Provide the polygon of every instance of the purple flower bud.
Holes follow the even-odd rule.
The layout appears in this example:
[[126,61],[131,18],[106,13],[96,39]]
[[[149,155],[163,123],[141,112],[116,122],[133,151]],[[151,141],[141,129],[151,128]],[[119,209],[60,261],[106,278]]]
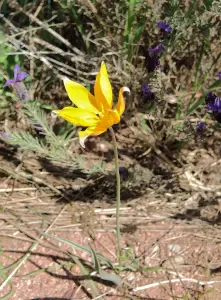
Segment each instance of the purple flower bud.
[[203,134],[206,127],[206,123],[202,121],[198,123],[196,127],[196,132],[198,135],[202,135]]
[[151,45],[148,49],[146,57],[147,68],[148,72],[152,72],[156,70],[160,65],[159,53],[164,49],[164,45],[162,44],[158,44],[154,49]]
[[207,109],[212,111],[215,112],[221,113],[221,99],[218,97],[216,97],[214,103],[210,102],[208,103],[207,108]]
[[6,82],[3,86],[4,87],[11,85],[14,83],[20,82],[21,81],[25,79],[28,74],[25,72],[18,72],[20,71],[20,67],[19,65],[15,65],[14,70],[14,79],[11,79],[7,81]]
[[214,104],[215,100],[217,96],[211,92],[208,92],[205,98],[205,100],[206,104],[210,104],[208,103]]
[[119,167],[119,171],[120,175],[123,180],[127,180],[129,175],[129,174],[128,170],[124,167]]
[[23,101],[28,101],[30,99],[29,96],[28,90],[26,88],[23,82],[15,82],[17,83],[13,83],[12,85],[18,98]]
[[205,101],[207,105],[207,109],[211,111],[216,120],[220,123],[221,123],[221,99],[211,92],[208,92],[207,96],[205,97]]
[[29,94],[23,82],[22,82],[26,77],[28,74],[25,72],[18,72],[20,71],[20,67],[17,65],[15,65],[14,70],[14,79],[10,79],[7,81],[6,82],[3,87],[5,87],[11,85],[14,89],[16,94],[20,100],[24,101],[28,101],[29,99]]
[[35,129],[40,130],[42,129],[42,126],[39,124],[34,124]]
[[169,25],[167,21],[158,21],[157,24],[158,28],[165,32],[171,32],[172,31],[172,27]]
[[1,131],[1,135],[3,139],[10,140],[11,138],[5,131]]
[[34,124],[34,128],[37,134],[42,135],[44,135],[43,129],[41,125],[39,124]]
[[33,118],[29,116],[28,118],[33,125],[33,126],[35,130],[38,134],[43,134],[42,130],[43,130],[41,125],[37,123],[35,125]]
[[148,102],[154,99],[154,94],[153,96],[152,90],[146,83],[142,83],[141,87],[142,95],[144,101],[148,101]]
[[161,44],[157,45],[154,49],[151,45],[148,49],[149,55],[152,56],[158,54],[165,48],[163,44]]
[[221,71],[218,71],[218,75],[220,81],[221,79]]
[[146,83],[142,83],[142,84],[141,88],[143,93],[147,94],[148,93],[152,93],[152,90]]

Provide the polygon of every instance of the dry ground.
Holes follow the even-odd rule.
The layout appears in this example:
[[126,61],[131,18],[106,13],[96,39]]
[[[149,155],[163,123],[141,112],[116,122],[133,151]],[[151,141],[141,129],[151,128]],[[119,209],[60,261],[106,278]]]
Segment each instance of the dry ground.
[[[127,161],[129,165],[136,151],[137,163],[128,167],[129,175],[122,177],[122,198],[121,221],[123,246],[134,250],[135,257],[127,257],[127,265],[133,269],[121,271],[122,285],[117,288],[93,276],[104,299],[184,299],[219,299],[220,289],[220,260],[221,252],[219,235],[220,231],[220,179],[217,146],[217,137],[200,147],[191,152],[191,143],[180,151],[178,156],[165,156],[157,149],[144,155],[135,149],[126,157],[120,147],[121,163]],[[115,224],[115,189],[111,145],[105,141],[105,137],[98,137],[96,147],[106,149],[102,155],[107,162],[105,173],[89,180],[71,170],[67,171],[62,165],[55,166],[49,162],[38,160],[30,153],[24,153],[21,161],[19,154],[11,152],[3,146],[1,152],[2,157],[1,164],[2,176],[0,194],[1,207],[0,222],[1,247],[2,253],[0,261],[3,266],[8,266],[25,254],[33,241],[46,231],[55,236],[62,237],[86,246],[91,246],[114,262],[116,261],[116,245],[114,232]],[[92,260],[91,256],[57,241],[47,238],[40,243],[12,279],[14,294],[8,299],[93,299],[90,289],[80,271],[67,254],[67,250],[78,255],[90,265]],[[87,165],[93,164],[94,156],[101,153],[94,150],[93,138],[88,145],[93,154],[86,153],[88,156]],[[9,284],[2,289],[0,296],[5,295],[9,289]],[[124,138],[124,131],[118,138],[119,142]],[[11,273],[15,266],[6,272]]]

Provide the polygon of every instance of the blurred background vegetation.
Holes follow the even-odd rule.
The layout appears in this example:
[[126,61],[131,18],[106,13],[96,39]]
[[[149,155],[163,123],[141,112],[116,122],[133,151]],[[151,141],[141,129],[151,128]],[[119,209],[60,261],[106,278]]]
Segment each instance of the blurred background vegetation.
[[[127,86],[131,89],[132,93],[127,103],[123,121],[118,127],[123,127],[131,125],[131,120],[136,121],[136,113],[144,113],[139,118],[138,129],[141,125],[143,131],[148,131],[150,125],[145,114],[151,113],[154,117],[154,130],[152,125],[152,133],[162,144],[168,139],[171,143],[171,133],[173,138],[179,140],[180,131],[185,131],[186,122],[190,115],[196,117],[203,117],[205,113],[200,107],[204,102],[205,93],[210,90],[219,88],[220,83],[217,79],[217,71],[221,69],[220,60],[220,1],[208,0],[187,2],[178,0],[162,1],[157,2],[136,0],[104,1],[89,0],[81,1],[60,0],[54,1],[2,0],[0,4],[1,12],[0,18],[1,26],[0,37],[1,41],[0,50],[0,79],[3,85],[5,80],[13,76],[13,68],[16,63],[30,74],[26,82],[31,94],[31,98],[37,100],[38,104],[47,114],[55,108],[63,108],[68,101],[61,79],[64,75],[83,84],[93,92],[93,84],[102,59],[106,62],[116,97],[120,86]],[[9,88],[0,88],[0,102],[1,110],[0,115],[2,127],[26,128],[15,105],[15,97]],[[160,41],[166,46],[161,58],[161,69],[148,74],[146,58],[148,46],[157,45]],[[153,90],[156,101],[150,105],[143,100],[141,89],[141,83],[148,83]],[[167,20],[173,29],[171,34],[164,39],[155,23],[160,20]],[[53,128],[59,134],[70,132],[72,126],[65,122]],[[177,126],[171,125],[174,120],[181,120]],[[167,119],[167,123],[162,123],[163,118]],[[15,143],[19,144],[18,138]]]
[[[193,1],[188,4],[184,1],[173,0],[156,2],[136,0],[104,1],[73,1],[67,0],[49,1],[9,1],[5,0],[0,2],[1,8],[1,52],[0,64],[1,80],[3,84],[7,76],[11,77],[15,63],[20,64],[30,75],[28,82],[33,98],[44,104],[44,108],[49,110],[55,107],[63,107],[63,102],[67,100],[61,80],[61,76],[67,76],[85,85],[91,89],[101,61],[104,60],[107,64],[113,86],[116,91],[122,86],[129,86],[132,91],[132,96],[127,104],[128,115],[133,114],[142,107],[141,94],[141,82],[152,83],[159,99],[164,100],[171,94],[175,95],[181,91],[188,94],[203,93],[214,82],[217,71],[220,67],[220,2],[211,0]],[[162,66],[160,74],[147,74],[145,63],[145,57],[147,48],[160,42],[161,37],[155,23],[160,20],[167,20],[173,29],[171,36],[163,42],[166,46],[161,61]],[[13,105],[9,105],[13,99],[8,89],[1,89],[2,120],[13,112]],[[185,102],[182,96],[182,105],[184,112],[189,98]]]

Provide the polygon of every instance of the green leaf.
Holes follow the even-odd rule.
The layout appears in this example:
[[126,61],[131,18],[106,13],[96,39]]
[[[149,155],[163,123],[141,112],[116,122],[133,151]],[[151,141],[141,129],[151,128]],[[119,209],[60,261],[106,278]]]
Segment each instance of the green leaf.
[[130,265],[125,265],[123,266],[115,266],[115,270],[116,269],[120,271],[132,271],[136,272],[137,271],[137,267],[134,267]]
[[188,115],[195,111],[203,102],[205,98],[205,95],[202,96],[195,102],[190,106],[186,113],[186,115]]
[[146,24],[146,18],[141,18],[143,19],[139,21],[139,25],[137,29],[135,31],[134,35],[133,44],[134,44],[138,43],[141,37],[143,31]]
[[[55,239],[68,245],[72,247],[74,247],[78,249],[86,252],[91,254],[91,249],[74,242],[72,242],[68,240],[61,238],[48,234],[42,233],[45,235]],[[96,256],[101,260],[107,265],[111,268],[113,269],[113,265],[112,264],[109,260],[99,253],[96,253]]]
[[194,87],[196,91],[198,89],[198,85],[200,70],[202,60],[205,49],[205,42],[203,39],[202,43],[199,57],[198,58],[197,67],[197,71],[195,76]]
[[194,0],[192,4],[188,10],[186,14],[186,18],[190,18],[190,17],[194,11],[197,3],[198,1],[199,0]]
[[10,291],[5,295],[0,298],[0,300],[3,300],[10,299],[13,294],[14,291],[12,287],[11,287]]
[[203,0],[204,5],[205,5],[207,10],[209,10],[210,9],[212,5],[214,0]]
[[147,124],[147,120],[145,119],[141,119],[140,123],[143,130],[147,132],[152,132],[151,129]]
[[40,106],[43,110],[44,109],[51,111],[58,109],[57,108],[53,106],[45,104],[40,104]]
[[[4,300],[8,299],[12,296],[13,292],[13,289],[11,281],[9,281],[10,291],[6,294],[0,298],[0,300]],[[2,263],[0,263],[0,278],[2,278],[4,282],[7,278],[7,274],[4,271],[4,269]]]
[[[178,98],[177,104],[176,119],[177,120],[179,120],[181,118],[182,110],[182,98],[180,95]],[[178,89],[179,92],[181,90],[181,86],[179,86]]]
[[116,285],[120,285],[121,283],[121,278],[116,274],[110,273],[112,274],[102,271],[100,275],[101,279],[112,282],[113,283]]
[[[90,278],[90,274],[89,273],[85,267],[81,262],[79,258],[75,256],[73,258],[76,264],[77,264],[81,271],[81,274],[84,275],[89,276],[89,279]],[[100,295],[94,282],[92,279],[90,279],[89,280],[89,284],[92,291],[93,291],[96,296],[100,296]]]
[[209,86],[208,90],[216,89],[216,88],[221,86],[221,80],[219,80],[215,81],[212,85]]
[[94,261],[95,267],[95,268],[97,272],[100,276],[101,279],[105,280],[110,281],[116,285],[120,285],[121,281],[121,278],[116,274],[111,274],[103,271],[100,266],[99,260],[95,251],[91,248],[91,253]]
[[101,271],[102,271],[100,267],[99,261],[94,250],[93,249],[92,247],[91,249],[91,253],[94,261],[95,267],[95,269],[99,275],[101,275]]

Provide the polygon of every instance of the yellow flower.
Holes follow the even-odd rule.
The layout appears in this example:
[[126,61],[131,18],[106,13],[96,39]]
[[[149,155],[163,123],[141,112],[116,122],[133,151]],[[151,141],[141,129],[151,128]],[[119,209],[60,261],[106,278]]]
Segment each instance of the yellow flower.
[[94,89],[94,96],[83,86],[76,82],[72,81],[67,78],[64,79],[64,84],[68,95],[70,99],[77,107],[66,107],[61,110],[54,111],[58,115],[65,120],[75,125],[89,127],[84,131],[79,132],[80,143],[82,147],[85,147],[84,144],[86,138],[91,135],[99,135],[106,131],[111,126],[120,122],[120,117],[125,109],[125,103],[123,95],[123,92],[130,92],[130,90],[126,87],[121,88],[119,92],[119,96],[117,105],[112,109],[113,100],[112,89],[108,76],[107,70],[104,62],[102,62],[100,70],[96,78]]

